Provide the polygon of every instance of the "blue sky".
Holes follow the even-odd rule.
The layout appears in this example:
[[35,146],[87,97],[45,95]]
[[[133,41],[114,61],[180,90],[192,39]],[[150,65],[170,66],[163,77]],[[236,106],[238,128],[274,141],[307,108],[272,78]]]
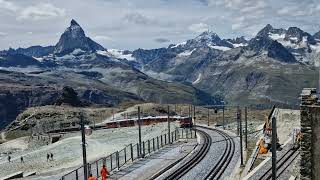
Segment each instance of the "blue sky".
[[208,29],[215,32],[222,38],[233,38],[237,36],[245,36],[249,38],[253,36],[268,23],[278,28],[287,28],[291,26],[296,26],[312,34],[320,30],[319,17],[320,19],[320,4],[318,0],[220,0],[89,0],[0,0],[0,49],[23,47],[27,47],[33,45],[54,45],[58,40],[60,35],[69,24],[73,17],[84,29],[87,35],[105,47],[110,48],[127,49],[132,50],[138,48],[151,48],[164,47],[170,44],[178,43],[194,37]]

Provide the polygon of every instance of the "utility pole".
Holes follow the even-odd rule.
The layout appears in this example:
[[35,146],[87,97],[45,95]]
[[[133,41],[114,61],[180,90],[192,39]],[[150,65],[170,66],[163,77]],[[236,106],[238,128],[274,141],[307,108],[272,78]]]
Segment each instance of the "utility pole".
[[245,146],[246,150],[248,146],[248,142],[247,135],[248,137],[247,124],[247,107],[245,107]]
[[225,115],[224,110],[225,112],[225,106],[223,106],[223,129],[225,129]]
[[171,145],[171,139],[170,126],[170,108],[169,104],[167,108],[168,114],[167,120],[168,124],[168,137],[169,141],[168,141]]
[[276,118],[274,117],[272,117],[272,180],[276,180],[276,160],[277,162],[276,157],[277,159],[276,153],[277,143],[277,139],[276,122]]
[[139,137],[139,154],[141,158],[141,154],[142,150],[141,152],[142,147],[141,149],[142,145],[141,147],[142,143],[141,136],[141,127],[140,112],[140,106],[138,106],[138,123]]
[[208,123],[207,123],[209,127],[210,123],[209,125],[210,117],[210,109],[208,107]]
[[243,166],[243,152],[242,137],[242,127],[241,114],[241,110],[238,106],[237,119],[239,123],[240,138],[240,150],[241,162],[241,166]]
[[87,161],[86,156],[87,158],[86,151],[86,147],[85,132],[85,127],[83,113],[82,111],[80,114],[80,123],[81,129],[82,141],[82,145],[83,159],[84,175],[84,179],[88,179],[88,172]]
[[[194,121],[194,125],[196,125],[196,110],[195,112],[196,109],[194,108],[196,108],[194,104],[193,107],[193,115]],[[196,135],[196,126],[194,127],[195,133],[195,137]],[[192,133],[191,132],[191,134],[192,134]]]

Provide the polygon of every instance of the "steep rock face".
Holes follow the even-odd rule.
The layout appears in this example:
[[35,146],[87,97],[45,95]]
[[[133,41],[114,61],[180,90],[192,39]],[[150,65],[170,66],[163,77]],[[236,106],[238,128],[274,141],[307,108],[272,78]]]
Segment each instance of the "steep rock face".
[[313,35],[314,39],[318,40],[319,42],[320,40],[320,31],[318,32]]
[[259,35],[257,36],[251,40],[250,39],[249,45],[245,49],[252,50],[258,53],[260,52],[267,51],[267,55],[272,58],[279,60],[283,62],[293,63],[297,61],[296,60],[294,56],[281,44],[267,37],[261,36]]
[[13,52],[8,51],[12,54],[21,54],[32,57],[39,57],[46,56],[54,52],[54,46],[48,46],[44,47],[40,46],[30,46],[32,47],[24,48],[19,48],[15,50],[12,50]]
[[84,51],[92,51],[94,52],[98,50],[104,50],[104,48],[100,45],[92,40],[88,37],[86,37],[84,32],[83,30],[78,23],[74,20],[72,20],[70,25],[61,36],[58,43],[56,44],[55,48],[54,53],[61,55],[67,54],[72,52],[77,49],[80,49]]
[[4,54],[0,55],[0,67],[21,67],[34,66],[38,66],[41,64],[37,60],[31,57],[21,54],[14,54],[6,53],[8,54]]

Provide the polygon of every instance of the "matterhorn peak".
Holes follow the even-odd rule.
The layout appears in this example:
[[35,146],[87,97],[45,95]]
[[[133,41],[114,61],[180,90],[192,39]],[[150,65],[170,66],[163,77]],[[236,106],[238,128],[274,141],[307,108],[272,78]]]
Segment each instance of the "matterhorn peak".
[[73,19],[72,18],[70,25],[73,26],[81,26]]
[[86,36],[84,31],[78,23],[73,19],[72,18],[70,25],[64,32],[61,36],[58,43],[56,44],[54,53],[57,54],[61,55],[70,53],[77,49],[80,49],[84,51],[91,51],[93,52],[97,50],[104,50],[104,48],[103,47]]

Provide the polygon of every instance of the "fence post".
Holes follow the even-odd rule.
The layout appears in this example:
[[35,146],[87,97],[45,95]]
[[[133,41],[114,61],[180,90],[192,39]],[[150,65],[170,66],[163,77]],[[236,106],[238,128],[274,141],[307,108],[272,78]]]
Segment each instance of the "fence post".
[[153,137],[153,151],[155,151],[155,141]]
[[131,157],[132,163],[133,161],[133,149],[132,142],[130,145]]
[[97,177],[99,177],[99,172],[98,161],[96,161],[96,169]]
[[245,148],[247,149],[248,143],[247,134],[248,136],[247,125],[247,107],[245,107]]
[[112,172],[113,168],[113,162],[112,153],[110,156],[110,164],[111,168],[110,166]]
[[116,159],[117,164],[117,168],[119,171],[120,167],[119,156],[119,152],[117,150],[116,155],[116,157],[117,161]]
[[176,128],[174,134],[175,138],[175,142],[177,139],[177,132]]
[[183,128],[182,131],[181,129],[182,134],[181,138],[183,139],[184,132],[183,134],[184,130]]
[[170,106],[168,105],[167,109],[168,107],[167,111],[168,109],[168,115],[167,119],[168,123],[168,138],[169,142],[167,143],[170,143],[170,134],[171,136],[170,129]]
[[124,152],[125,164],[127,162],[126,149],[127,147],[124,148]]
[[167,137],[166,133],[164,137],[165,141],[165,146],[167,143]]
[[145,141],[143,141],[143,152],[142,156],[144,159],[145,155]]
[[[78,168],[76,171],[76,180],[78,180],[79,179],[78,174]],[[63,177],[63,179],[64,179],[64,178]]]
[[150,154],[150,140],[148,140],[148,154]]
[[162,134],[160,138],[161,142],[161,148],[163,145],[163,141]]
[[240,144],[240,154],[241,162],[241,166],[243,166],[243,154],[242,139],[242,125],[241,114],[241,110],[242,109],[238,108],[237,116],[237,120],[239,123],[239,128]]
[[141,135],[141,127],[140,112],[140,106],[138,106],[138,123],[139,127],[138,125],[139,129],[138,127],[139,133],[139,147],[140,145],[139,150],[140,150],[139,153],[139,157],[141,154],[141,142],[142,144]]
[[159,149],[159,137],[157,135],[157,149]]
[[137,143],[137,156],[140,157],[140,152],[139,143]]

